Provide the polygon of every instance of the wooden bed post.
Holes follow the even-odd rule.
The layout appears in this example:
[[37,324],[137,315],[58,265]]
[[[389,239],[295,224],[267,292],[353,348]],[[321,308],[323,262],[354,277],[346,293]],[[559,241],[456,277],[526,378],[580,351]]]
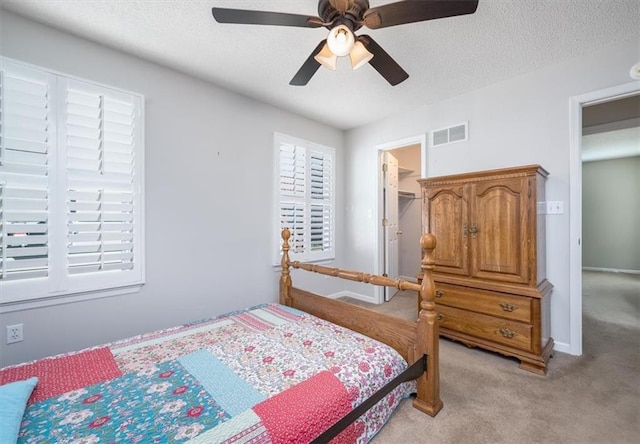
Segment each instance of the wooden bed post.
[[281,231],[281,236],[283,240],[282,249],[283,252],[281,262],[281,272],[279,301],[281,305],[292,306],[292,299],[290,293],[292,283],[289,265],[289,248],[290,250],[289,241],[291,235],[289,230],[286,228]]
[[427,354],[427,372],[422,374],[417,381],[417,396],[413,403],[414,407],[433,417],[444,407],[439,395],[439,331],[435,300],[435,286],[433,278],[433,272],[435,261],[433,255],[433,251],[436,246],[436,237],[429,233],[421,236],[421,246],[426,252],[421,264],[423,277],[419,293],[420,299],[420,309],[417,324],[417,340],[414,358],[418,360],[422,355]]
[[[316,264],[307,264],[296,261],[290,262],[289,253],[290,248],[289,241],[291,235],[288,229],[283,229],[282,234],[282,251],[280,289],[280,304],[293,307],[383,342],[396,350],[412,365],[426,356],[426,370],[417,379],[417,396],[413,403],[414,407],[431,416],[435,416],[443,407],[439,392],[439,340],[438,315],[436,311],[434,275],[435,262],[433,252],[436,246],[436,237],[432,234],[424,234],[421,238],[421,246],[425,254],[421,262],[422,276],[422,283],[417,283],[354,271],[345,270]],[[409,321],[373,311],[351,304],[327,298],[293,287],[290,272],[290,268],[303,270],[354,281],[418,292],[420,308],[416,321]]]

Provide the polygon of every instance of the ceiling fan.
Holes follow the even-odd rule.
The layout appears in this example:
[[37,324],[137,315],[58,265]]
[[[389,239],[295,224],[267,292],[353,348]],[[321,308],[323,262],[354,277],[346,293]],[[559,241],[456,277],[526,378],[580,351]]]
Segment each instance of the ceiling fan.
[[314,28],[324,27],[330,30],[327,39],[321,41],[291,80],[290,85],[306,85],[321,65],[333,70],[337,69],[337,57],[349,55],[354,70],[368,63],[392,85],[396,85],[410,77],[401,66],[368,35],[354,35],[363,25],[370,29],[378,29],[397,25],[475,13],[479,0],[404,0],[370,9],[368,0],[318,0],[318,17],[286,13],[212,7],[213,18],[220,23],[269,25]]

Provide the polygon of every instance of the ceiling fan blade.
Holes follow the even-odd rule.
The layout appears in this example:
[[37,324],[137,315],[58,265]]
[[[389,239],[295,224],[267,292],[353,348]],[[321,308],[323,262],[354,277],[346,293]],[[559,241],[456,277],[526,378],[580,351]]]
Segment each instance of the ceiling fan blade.
[[368,35],[361,35],[357,39],[362,42],[366,49],[373,54],[373,58],[369,62],[375,70],[379,73],[393,86],[397,85],[405,80],[409,77],[408,73],[381,47]]
[[319,68],[322,65],[314,59],[315,55],[319,53],[322,49],[326,43],[326,39],[321,41],[301,67],[289,83],[291,85],[298,86],[302,86],[306,85]]
[[392,26],[461,15],[471,14],[476,11],[478,4],[478,0],[406,0],[371,8],[365,12],[363,20],[366,27],[372,29],[377,29]]
[[287,26],[311,28],[317,28],[323,26],[322,20],[318,17],[295,14],[272,12],[235,9],[221,8],[213,7],[212,12],[214,19],[220,23],[249,24],[266,25]]

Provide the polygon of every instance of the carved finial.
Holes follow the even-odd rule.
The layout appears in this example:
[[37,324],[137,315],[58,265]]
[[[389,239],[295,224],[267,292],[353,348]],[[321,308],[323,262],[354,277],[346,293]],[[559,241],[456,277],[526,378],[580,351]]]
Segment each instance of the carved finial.
[[281,236],[283,240],[282,246],[283,256],[282,254],[281,266],[288,269],[289,263],[289,255],[288,253],[290,249],[289,241],[291,234],[288,228],[284,228],[281,233]]
[[430,251],[436,248],[436,236],[431,233],[426,233],[421,236],[421,245],[423,249]]

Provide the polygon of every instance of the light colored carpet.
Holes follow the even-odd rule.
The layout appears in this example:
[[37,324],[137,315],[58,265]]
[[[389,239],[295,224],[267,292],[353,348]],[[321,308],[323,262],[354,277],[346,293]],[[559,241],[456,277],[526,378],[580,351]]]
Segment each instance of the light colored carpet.
[[[510,443],[636,444],[640,442],[640,275],[592,272],[584,272],[583,355],[578,357],[556,352],[550,362],[547,377],[541,377],[519,369],[518,360],[466,346],[446,339],[440,340],[441,374],[441,396],[445,408],[433,419],[411,407],[411,399],[404,400],[387,424],[373,440],[373,444],[426,443]],[[399,294],[391,302],[370,308],[386,311],[397,309],[398,316],[415,316],[415,294]],[[360,305],[369,305],[356,301]]]
[[368,308],[369,309],[383,313],[393,315],[400,318],[415,320],[417,317],[417,299],[418,297],[417,292],[403,291],[398,291],[390,301],[382,304],[373,304],[365,302],[349,297],[342,297],[340,300]]

